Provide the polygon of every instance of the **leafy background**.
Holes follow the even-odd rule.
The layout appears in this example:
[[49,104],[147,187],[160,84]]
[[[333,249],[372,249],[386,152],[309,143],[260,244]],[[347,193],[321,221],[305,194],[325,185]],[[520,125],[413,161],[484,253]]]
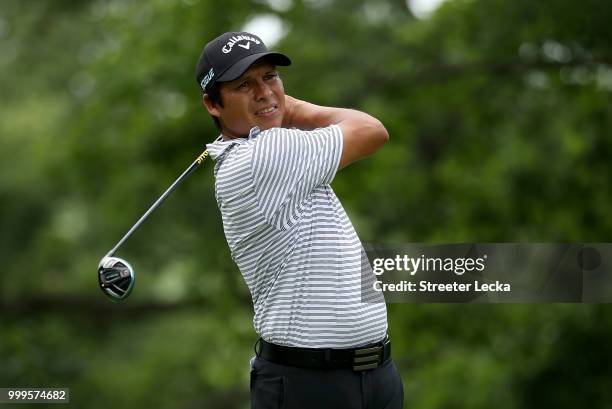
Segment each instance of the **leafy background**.
[[[270,0],[264,1],[154,0],[143,2],[125,0],[37,1],[4,0],[0,6],[0,260],[0,386],[70,387],[73,407],[248,408],[248,363],[255,337],[249,293],[229,255],[214,197],[210,163],[190,177],[119,252],[134,265],[140,277],[134,294],[123,304],[111,304],[100,294],[94,275],[98,260],[217,133],[201,104],[192,69],[204,43],[221,32],[249,27],[280,28],[281,37],[273,47],[289,54],[295,63],[281,72],[287,93],[319,104],[360,108],[383,120],[392,141],[375,156],[345,169],[332,184],[365,242],[606,242],[612,231],[611,157],[612,9],[605,1],[454,0],[445,2],[432,16],[418,20],[402,0]],[[404,381],[407,408],[608,408],[611,404],[612,316],[608,305],[553,304],[549,305],[392,304],[387,307],[395,357]]]

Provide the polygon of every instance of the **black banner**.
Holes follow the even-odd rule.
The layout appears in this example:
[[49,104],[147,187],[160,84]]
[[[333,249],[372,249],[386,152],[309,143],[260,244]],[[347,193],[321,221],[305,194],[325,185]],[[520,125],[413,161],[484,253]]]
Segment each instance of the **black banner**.
[[364,268],[362,276],[362,299],[366,302],[381,302],[383,293],[386,302],[396,303],[612,303],[612,243],[555,244],[545,243],[491,243],[435,244],[414,243],[399,245],[387,245],[368,243],[364,245],[366,251],[363,262]]

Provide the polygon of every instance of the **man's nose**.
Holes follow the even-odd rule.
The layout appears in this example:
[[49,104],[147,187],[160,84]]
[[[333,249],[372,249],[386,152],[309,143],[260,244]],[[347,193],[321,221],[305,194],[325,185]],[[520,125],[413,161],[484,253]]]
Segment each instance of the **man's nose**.
[[258,81],[255,85],[255,98],[256,100],[260,100],[265,99],[271,96],[272,94],[271,87],[270,89],[269,85],[262,81]]

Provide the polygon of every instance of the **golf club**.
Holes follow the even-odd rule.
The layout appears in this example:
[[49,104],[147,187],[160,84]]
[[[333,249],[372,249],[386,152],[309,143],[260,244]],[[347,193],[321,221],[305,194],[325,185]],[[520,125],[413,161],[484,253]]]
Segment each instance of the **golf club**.
[[174,190],[183,181],[200,165],[205,161],[209,154],[205,149],[194,161],[172,184],[153,204],[119,241],[100,261],[98,267],[98,279],[99,285],[104,294],[113,301],[120,301],[128,297],[134,287],[135,279],[135,275],[134,270],[130,264],[123,259],[117,257],[113,257],[116,252],[123,244],[144,221]]

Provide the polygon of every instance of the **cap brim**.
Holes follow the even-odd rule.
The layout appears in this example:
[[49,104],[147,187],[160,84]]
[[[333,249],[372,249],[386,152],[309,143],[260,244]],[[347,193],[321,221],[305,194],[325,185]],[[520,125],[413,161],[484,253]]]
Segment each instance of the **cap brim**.
[[271,63],[280,66],[287,66],[291,65],[291,60],[286,55],[275,52],[264,52],[250,55],[238,61],[217,78],[216,82],[232,81],[238,78],[253,64],[258,60],[265,57],[268,58]]

